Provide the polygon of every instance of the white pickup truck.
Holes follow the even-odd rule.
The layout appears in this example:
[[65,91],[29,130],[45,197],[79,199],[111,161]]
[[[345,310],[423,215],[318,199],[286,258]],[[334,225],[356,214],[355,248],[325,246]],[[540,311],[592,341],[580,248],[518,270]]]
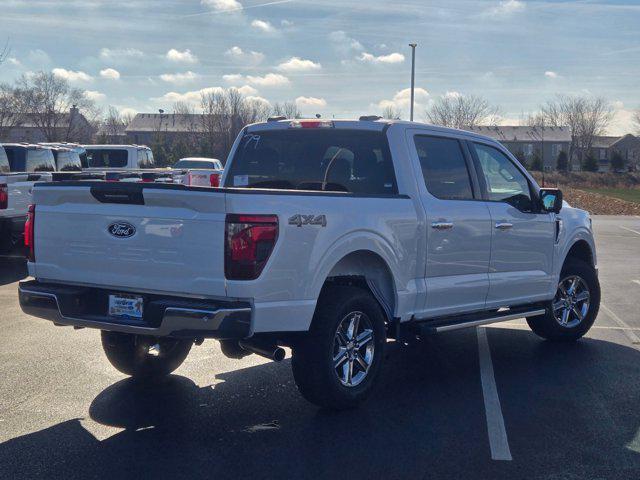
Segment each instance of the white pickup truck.
[[266,122],[245,127],[234,144],[219,189],[152,183],[61,182],[36,185],[34,191],[35,207],[25,230],[30,249],[29,273],[36,279],[19,284],[19,299],[24,312],[59,324],[100,329],[106,356],[119,371],[144,379],[170,373],[182,363],[193,344],[208,338],[220,339],[224,354],[237,358],[252,351],[279,361],[284,355],[283,345],[291,347],[294,379],[304,397],[321,406],[341,409],[356,405],[369,394],[381,369],[386,341],[408,335],[436,333],[523,317],[538,336],[557,341],[576,340],[589,330],[598,312],[600,295],[590,215],[563,203],[560,190],[542,189],[510,153],[496,141],[473,133],[401,121],[363,121],[294,120]]

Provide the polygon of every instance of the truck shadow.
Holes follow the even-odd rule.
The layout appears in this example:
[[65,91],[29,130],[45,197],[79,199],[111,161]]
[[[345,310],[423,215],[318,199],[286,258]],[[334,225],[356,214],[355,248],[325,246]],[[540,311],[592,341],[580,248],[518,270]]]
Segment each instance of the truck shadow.
[[28,275],[26,260],[19,258],[9,258],[0,256],[0,286],[10,284],[26,278]]
[[88,421],[98,422],[95,428],[118,427],[114,434],[99,442],[77,418],[0,444],[0,477],[13,478],[141,478],[320,478],[333,477],[366,478],[617,478],[638,478],[640,471],[639,439],[640,357],[638,350],[605,341],[587,339],[570,346],[539,341],[528,331],[492,328],[488,332],[502,407],[514,462],[491,462],[480,383],[476,334],[473,330],[435,338],[392,352],[375,395],[359,409],[343,412],[321,411],[300,399],[291,376],[288,362],[264,364],[217,375],[215,384],[201,387],[185,377],[173,375],[153,387],[125,379],[106,388],[91,402]]

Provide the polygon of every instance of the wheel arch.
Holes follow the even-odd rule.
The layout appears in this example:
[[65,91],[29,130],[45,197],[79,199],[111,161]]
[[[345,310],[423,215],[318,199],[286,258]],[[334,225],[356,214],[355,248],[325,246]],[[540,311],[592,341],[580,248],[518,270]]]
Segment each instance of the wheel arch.
[[591,245],[584,239],[578,239],[573,242],[571,246],[568,250],[565,256],[562,265],[564,265],[569,258],[574,258],[585,262],[594,268],[596,266],[595,261],[595,253]]

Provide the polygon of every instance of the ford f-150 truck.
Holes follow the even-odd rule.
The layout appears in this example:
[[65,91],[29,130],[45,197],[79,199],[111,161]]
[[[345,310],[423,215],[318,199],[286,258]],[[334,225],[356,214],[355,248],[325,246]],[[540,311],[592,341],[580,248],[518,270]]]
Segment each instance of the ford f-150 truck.
[[318,405],[333,408],[353,407],[369,395],[381,370],[387,340],[447,331],[524,317],[535,334],[553,341],[573,341],[587,333],[598,313],[600,294],[590,215],[563,203],[560,190],[542,188],[500,143],[478,134],[415,123],[364,119],[357,121],[276,120],[245,127],[232,147],[219,189],[155,183],[62,182],[37,184],[26,230],[31,280],[19,284],[19,299],[24,312],[59,324],[100,329],[106,358],[121,372],[143,379],[169,374],[183,362],[193,344],[208,338],[218,339],[226,356],[237,357],[253,352],[279,361],[284,355],[283,346],[291,347],[293,376],[303,396]]

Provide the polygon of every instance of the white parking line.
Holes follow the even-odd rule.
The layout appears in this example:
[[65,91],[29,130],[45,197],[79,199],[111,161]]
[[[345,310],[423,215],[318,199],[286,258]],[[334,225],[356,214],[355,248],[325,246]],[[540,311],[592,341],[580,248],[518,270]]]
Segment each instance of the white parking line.
[[477,331],[481,378],[489,441],[491,452],[491,456],[493,460],[502,460],[511,461],[512,459],[497,390],[489,345],[485,328],[479,327]]
[[640,285],[640,280],[638,280],[634,279],[633,281],[632,279],[632,282],[637,284]]
[[640,337],[638,337],[632,328],[603,303],[601,303],[600,306],[607,314],[608,316],[622,327],[623,327],[622,332],[626,335],[633,345],[640,345]]
[[623,226],[619,226],[620,228],[637,234],[640,235],[640,231],[636,230]]

